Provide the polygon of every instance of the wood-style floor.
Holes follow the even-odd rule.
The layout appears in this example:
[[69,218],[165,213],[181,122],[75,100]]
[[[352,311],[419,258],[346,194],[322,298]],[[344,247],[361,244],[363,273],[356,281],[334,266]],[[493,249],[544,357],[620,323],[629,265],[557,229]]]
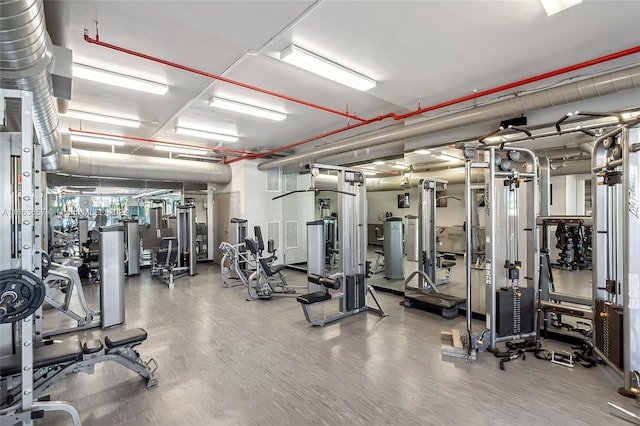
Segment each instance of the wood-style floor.
[[[84,425],[135,425],[172,426],[205,425],[620,425],[631,424],[607,405],[608,400],[640,414],[634,401],[617,395],[618,382],[604,365],[589,369],[578,366],[572,369],[533,358],[510,362],[502,372],[494,355],[480,352],[476,362],[441,358],[440,331],[465,327],[463,318],[445,320],[435,314],[401,307],[401,298],[388,293],[377,293],[390,316],[382,319],[366,312],[320,328],[309,326],[296,299],[246,301],[244,287],[221,288],[218,268],[210,264],[198,264],[199,275],[179,279],[172,290],[149,276],[149,269],[126,281],[126,327],[145,327],[150,337],[138,348],[144,357],[157,360],[159,387],[148,391],[139,376],[114,363],[99,364],[94,375],[79,373],[66,378],[49,389],[53,399],[67,400],[79,410]],[[48,414],[38,425],[68,425],[69,419],[61,414]],[[288,281],[304,285],[304,274],[288,272]],[[86,286],[89,299],[97,306],[97,285]],[[569,349],[561,343],[550,341],[544,344],[550,348]],[[86,336],[108,334],[107,330],[82,334]],[[483,325],[478,322],[474,325],[479,332]]]

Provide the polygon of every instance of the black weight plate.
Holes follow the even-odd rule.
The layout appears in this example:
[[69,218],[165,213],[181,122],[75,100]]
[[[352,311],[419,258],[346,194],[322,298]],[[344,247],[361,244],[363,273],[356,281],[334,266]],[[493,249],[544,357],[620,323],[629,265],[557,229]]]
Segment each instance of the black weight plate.
[[31,272],[19,270],[9,270],[0,272],[0,297],[7,291],[13,291],[18,297],[8,305],[6,314],[0,319],[0,323],[13,323],[25,318],[34,313],[43,302],[46,291],[43,281],[37,276]]

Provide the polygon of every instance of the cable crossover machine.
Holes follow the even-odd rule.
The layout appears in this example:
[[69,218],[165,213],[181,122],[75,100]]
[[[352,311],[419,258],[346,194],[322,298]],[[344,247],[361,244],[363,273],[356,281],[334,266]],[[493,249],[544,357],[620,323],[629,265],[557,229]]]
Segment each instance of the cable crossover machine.
[[[338,246],[338,268],[329,275],[325,272],[326,260],[326,244],[324,234],[324,222],[320,220],[307,223],[308,294],[298,296],[297,301],[301,304],[305,317],[311,324],[320,326],[362,312],[372,312],[382,317],[387,316],[380,304],[374,289],[367,282],[370,272],[370,262],[366,259],[367,241],[367,226],[366,193],[365,176],[360,170],[328,165],[312,164],[307,166],[313,179],[318,176],[322,170],[337,176],[337,189],[329,189],[318,190],[312,185],[311,189],[293,191],[274,198],[281,198],[298,192],[319,191],[330,191],[338,194],[337,237],[340,242]],[[339,301],[338,313],[317,318],[311,309],[331,301]],[[368,305],[368,296],[372,298],[377,308]]]

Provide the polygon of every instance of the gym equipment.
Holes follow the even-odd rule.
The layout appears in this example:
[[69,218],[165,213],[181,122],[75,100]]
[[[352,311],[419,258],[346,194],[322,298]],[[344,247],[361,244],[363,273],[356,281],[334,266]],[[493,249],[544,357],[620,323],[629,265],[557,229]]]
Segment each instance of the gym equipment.
[[231,218],[230,223],[229,237],[229,242],[221,242],[219,249],[223,252],[223,256],[220,262],[221,283],[223,287],[232,287],[240,285],[248,286],[247,278],[256,269],[255,260],[247,250],[244,242],[247,237],[248,223],[247,219],[237,218]]
[[140,237],[138,220],[125,220],[124,222],[125,258],[125,273],[129,276],[138,275],[140,272]]
[[149,220],[150,228],[154,229],[158,229],[162,228],[162,223],[163,211],[162,207],[153,207],[149,208]]
[[[98,340],[87,342],[83,345],[76,341],[69,346],[60,342],[42,346],[42,312],[41,304],[46,297],[46,286],[42,278],[43,268],[42,233],[44,229],[41,208],[43,197],[41,190],[41,149],[34,141],[33,112],[33,97],[30,92],[0,89],[0,116],[5,117],[5,112],[20,113],[20,133],[0,133],[0,196],[3,208],[14,213],[0,216],[0,368],[0,425],[12,425],[18,423],[29,426],[50,411],[63,411],[70,415],[74,426],[81,426],[79,412],[67,402],[49,400],[41,393],[59,378],[76,371],[93,372],[94,363],[110,360],[118,362],[135,371],[147,379],[147,384],[153,386],[157,384],[153,375],[155,363],[145,363],[132,348],[146,339],[146,332],[133,330],[105,338],[104,344]],[[14,105],[8,110],[5,102],[11,97]],[[48,261],[49,274],[55,265]]]
[[640,246],[637,239],[640,234],[640,127],[637,123],[615,128],[596,139],[592,154],[593,258],[592,282],[593,286],[594,338],[595,352],[623,379],[623,385],[618,391],[625,396],[638,396],[637,376],[640,369]]
[[406,223],[405,242],[405,246],[406,256],[408,261],[419,261],[419,217],[414,215],[405,215]]
[[196,234],[195,238],[196,244],[195,248],[196,250],[196,257],[197,261],[208,261],[208,234],[207,227],[206,223],[196,223]]
[[[421,184],[419,218],[419,248],[421,269],[435,286],[449,283],[451,273],[451,269],[456,263],[456,258],[455,254],[447,253],[441,253],[438,249],[438,229],[436,225],[436,211],[438,198],[437,197],[439,190],[446,189],[448,181],[433,179],[424,179]],[[424,286],[420,282],[419,287]]]
[[100,257],[100,289],[101,293],[100,302],[102,327],[105,328],[125,323],[124,280],[125,275],[124,268],[124,227],[120,224],[108,226],[99,226],[100,240],[100,250],[102,254]]
[[[486,254],[485,268],[486,300],[486,330],[479,335],[473,332],[471,303],[472,293],[471,273],[472,263],[471,256],[465,256],[467,298],[466,305],[467,327],[464,346],[456,355],[475,360],[476,352],[483,350],[497,351],[497,343],[534,338],[536,348],[538,344],[538,312],[536,302],[539,286],[539,253],[536,226],[536,219],[538,208],[538,161],[532,151],[523,148],[509,147],[502,150],[495,146],[465,144],[462,148],[465,161],[466,253],[472,253],[472,230],[475,225],[472,210],[472,203],[477,202],[473,197],[471,177],[473,168],[483,169],[485,174]],[[481,151],[485,157],[479,161],[473,161]],[[521,239],[521,233],[527,237]]]
[[[141,376],[145,381],[147,389],[155,388],[159,383],[154,375],[158,365],[153,358],[145,362],[134,347],[144,342],[147,338],[147,333],[142,327],[110,333],[102,339],[95,339],[82,342],[75,336],[67,340],[36,348],[33,352],[33,386],[31,390],[31,396],[38,399],[46,389],[70,374],[82,371],[88,374],[94,374],[96,364],[108,361],[116,362]],[[21,379],[22,362],[18,355],[10,355],[0,358],[0,367],[3,384],[6,388],[1,401],[1,411],[9,411],[18,407],[22,400]]]
[[337,224],[337,218],[334,216],[327,216],[322,218],[324,225],[324,233],[326,244],[326,261],[331,270],[337,266],[338,254]]
[[[438,230],[436,223],[437,191],[446,188],[447,182],[443,180],[431,179],[424,179],[421,184],[420,203],[418,221],[418,237],[420,260],[420,266],[418,271],[414,271],[405,281],[405,291],[404,306],[408,308],[418,306],[438,312],[446,319],[457,318],[459,306],[464,303],[466,299],[441,292],[435,287],[448,283],[451,275],[450,269],[456,264],[454,254],[440,253],[438,249]],[[410,284],[417,274],[419,283],[415,286]]]
[[[80,330],[98,327],[102,325],[99,319],[100,312],[91,310],[85,298],[83,287],[77,268],[72,265],[64,265],[52,262],[48,271],[45,276],[44,281],[46,292],[44,303],[52,307],[61,312],[70,318],[76,321],[77,325],[75,327],[53,330],[36,330],[45,338]],[[71,309],[70,304],[74,294],[77,294],[82,312],[81,314],[77,313]],[[59,301],[60,295],[64,295],[63,301]]]
[[90,278],[96,281],[100,280],[99,270],[100,252],[100,232],[96,229],[88,232],[86,241],[81,240],[81,256],[83,261],[83,265],[79,269],[80,276],[83,278]]
[[[188,268],[178,267],[178,260],[179,254],[177,240],[172,229],[167,228],[156,230],[149,230],[154,231],[159,235],[155,237],[156,244],[150,243],[149,248],[156,248],[152,250],[152,266],[151,275],[157,277],[170,288],[174,288],[174,280],[186,274]],[[151,241],[150,237],[147,241]]]
[[[21,396],[20,401],[10,406],[0,405],[0,425],[20,423],[29,426],[33,424],[33,419],[48,411],[64,411],[70,415],[75,426],[80,426],[80,418],[76,409],[67,403],[59,401],[35,401],[33,393],[34,381],[34,335],[33,325],[35,316],[36,324],[40,321],[37,313],[45,296],[46,290],[41,278],[42,258],[42,232],[46,228],[41,220],[43,196],[41,189],[41,151],[39,145],[33,143],[37,140],[32,119],[33,115],[33,94],[26,91],[0,89],[0,117],[10,120],[17,119],[20,131],[15,133],[1,132],[0,138],[0,201],[3,208],[12,213],[0,216],[0,327],[0,356],[15,356],[19,367],[12,381]],[[7,386],[4,371],[0,371],[2,379],[0,386],[0,401],[4,401]],[[6,363],[0,360],[0,370],[4,369]]]
[[192,276],[197,274],[196,234],[195,211],[195,205],[189,203],[188,205],[178,206],[177,229],[178,253],[178,265],[187,269],[188,275]]
[[560,226],[575,228],[592,228],[592,219],[588,216],[538,216],[536,222],[541,232],[542,240],[540,251],[540,271],[539,275],[540,285],[540,301],[539,308],[543,314],[543,337],[548,337],[548,329],[551,324],[557,327],[562,326],[562,315],[570,316],[587,320],[593,320],[593,312],[591,308],[593,301],[591,297],[587,298],[555,292],[552,264],[550,258],[550,234],[549,227]]
[[388,279],[404,279],[404,264],[403,241],[403,226],[402,219],[397,217],[390,217],[385,219],[383,224],[384,234],[383,248],[384,256],[384,277]]
[[[273,296],[291,296],[295,294],[297,289],[305,287],[290,287],[281,273],[286,266],[281,264],[277,265],[273,264],[276,259],[275,251],[272,247],[267,256],[263,256],[264,244],[260,227],[254,227],[256,239],[245,238],[245,245],[249,252],[254,257],[255,269],[247,279],[247,286],[249,298],[247,300],[267,299]],[[270,239],[270,246],[274,242]]]
[[[367,223],[365,175],[359,170],[327,165],[312,164],[307,167],[314,179],[322,169],[337,175],[337,190],[329,190],[338,194],[338,216],[337,237],[340,242],[338,249],[338,272],[326,277],[324,268],[326,257],[324,239],[324,225],[322,221],[311,222],[307,224],[307,248],[309,293],[297,297],[307,321],[313,325],[321,326],[357,313],[371,311],[382,317],[387,316],[377,299],[375,291],[367,282],[370,264],[366,259],[367,239]],[[338,313],[318,319],[313,315],[312,308],[318,305],[332,300],[340,302]],[[368,306],[367,295],[372,297],[378,308]],[[308,190],[296,190],[274,198],[279,198]],[[307,191],[316,191],[314,186]]]

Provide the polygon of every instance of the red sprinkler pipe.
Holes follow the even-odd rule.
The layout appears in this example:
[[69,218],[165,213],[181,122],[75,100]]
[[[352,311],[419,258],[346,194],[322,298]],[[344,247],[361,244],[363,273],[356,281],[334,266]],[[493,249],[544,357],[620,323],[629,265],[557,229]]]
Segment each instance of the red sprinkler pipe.
[[359,121],[356,125],[350,125],[313,137],[259,154],[247,154],[228,162],[233,162],[246,158],[255,159],[260,158],[302,145],[322,138],[340,133],[358,127],[391,118],[397,121],[438,109],[457,104],[545,79],[634,54],[640,53],[640,46],[635,46],[631,48],[603,56],[517,81],[448,101],[419,109],[405,114],[390,113],[369,119],[365,119],[354,115],[332,109],[257,87],[168,61],[107,43],[100,41],[98,32],[93,40],[88,34],[88,30],[84,30],[84,38],[86,42],[104,47],[176,68],[266,94]]
[[86,28],[84,31],[84,40],[90,44],[94,44],[148,60],[193,73],[199,75],[259,92],[313,108],[318,109],[358,121],[367,121],[357,116],[309,102],[271,91],[251,85],[217,75],[179,64],[138,52],[111,44],[100,41],[97,32],[95,40],[90,37]]
[[249,154],[256,155],[244,150],[238,150],[234,149],[213,147],[169,141],[165,141],[145,138],[130,136],[126,136],[78,129],[76,129],[69,127],[69,131],[73,133],[84,134],[94,136],[99,136],[112,138],[116,138],[147,143],[157,143],[165,145],[180,147],[202,149],[218,152],[232,153],[244,156]]
[[[346,126],[339,129],[310,138],[249,157],[253,159],[261,158],[273,154],[332,135],[346,131],[356,127],[391,118],[395,120],[401,120],[427,112],[475,99],[484,96],[506,90],[566,73],[634,54],[640,53],[640,46],[636,46],[631,48],[593,59],[521,80],[507,84],[441,103],[426,107],[404,114],[399,115],[394,113],[390,113],[367,120],[355,126]],[[233,162],[237,161],[240,159],[233,159],[228,162]]]

